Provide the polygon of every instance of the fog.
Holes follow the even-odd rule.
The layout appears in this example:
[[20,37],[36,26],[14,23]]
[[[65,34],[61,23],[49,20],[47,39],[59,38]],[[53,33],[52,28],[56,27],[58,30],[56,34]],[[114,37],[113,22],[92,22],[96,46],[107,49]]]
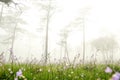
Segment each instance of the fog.
[[[102,61],[103,57],[102,52],[95,52],[93,48],[91,46],[91,42],[102,37],[111,36],[117,41],[118,45],[117,49],[114,53],[114,60],[118,60],[119,58],[119,44],[120,36],[119,38],[120,22],[119,24],[120,18],[120,13],[119,9],[120,5],[119,6],[120,1],[118,0],[99,0],[101,1],[95,0],[53,0],[51,6],[52,4],[55,8],[53,10],[52,15],[49,21],[48,40],[48,53],[50,53],[49,57],[50,57],[51,61],[54,61],[54,59],[58,59],[63,58],[65,57],[64,46],[63,48],[60,44],[61,38],[60,33],[61,35],[61,31],[67,30],[68,31],[67,44],[67,48],[69,55],[70,60],[72,61],[77,54],[81,54],[80,55],[81,60],[83,57],[83,26],[85,29],[85,59],[86,61],[93,60],[93,54],[97,53],[96,54],[96,57],[98,61]],[[2,3],[0,4],[0,8],[1,10],[3,4],[4,8],[1,19],[0,36],[0,42],[1,40],[0,47],[0,53],[5,52],[5,56],[7,60],[9,57],[10,52],[9,51],[11,47],[11,44],[3,44],[2,42],[9,37],[12,33],[8,32],[9,31],[4,30],[4,27],[2,27],[2,21],[6,15],[14,16],[21,11],[23,12],[18,17],[22,19],[26,23],[18,23],[18,25],[17,26],[25,30],[22,32],[16,33],[15,38],[13,51],[15,56],[21,60],[21,61],[25,61],[27,59],[31,60],[33,58],[37,58],[35,59],[40,60],[45,54],[45,28],[46,22],[43,21],[45,20],[41,20],[43,17],[45,13],[40,9],[40,3],[43,2],[43,3],[49,1],[47,0],[39,2],[39,0],[33,1],[35,0],[24,0],[26,1],[19,0],[18,3],[22,3],[17,8],[12,4],[9,6],[6,5]],[[12,27],[10,26],[7,25],[11,24],[4,21],[4,24],[7,24],[6,27]],[[80,22],[78,21],[81,20]]]

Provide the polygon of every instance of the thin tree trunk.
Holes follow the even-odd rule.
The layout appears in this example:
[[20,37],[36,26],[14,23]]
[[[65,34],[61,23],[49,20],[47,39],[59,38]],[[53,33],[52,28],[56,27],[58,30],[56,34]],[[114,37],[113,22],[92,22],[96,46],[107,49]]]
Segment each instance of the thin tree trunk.
[[17,24],[16,22],[13,32],[12,41],[10,54],[10,58],[12,62],[11,61],[12,69],[13,70],[14,57],[14,52],[13,51],[15,38],[16,32]]
[[47,63],[48,55],[48,33],[49,25],[50,13],[51,1],[49,1],[49,5],[48,9],[47,13],[48,11],[47,16],[47,20],[46,27],[46,31],[45,44],[45,65]]
[[84,19],[83,22],[83,64],[85,64],[85,30]]
[[67,42],[66,40],[65,49],[66,57],[69,63],[70,63],[69,55],[68,51]]
[[60,63],[62,59],[62,44],[60,47]]

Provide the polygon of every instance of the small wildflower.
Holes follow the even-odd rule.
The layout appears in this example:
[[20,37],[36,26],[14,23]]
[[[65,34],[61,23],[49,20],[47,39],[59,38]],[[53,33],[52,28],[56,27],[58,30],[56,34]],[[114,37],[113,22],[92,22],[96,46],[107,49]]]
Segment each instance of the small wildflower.
[[112,73],[112,69],[109,67],[108,66],[105,70],[106,73]]
[[8,68],[8,71],[11,71],[11,68]]
[[48,72],[50,72],[50,69],[48,69]]
[[114,73],[118,76],[119,76],[120,79],[120,73],[118,72]]
[[39,69],[40,72],[42,72],[42,69]]
[[84,76],[83,72],[81,75],[82,79]]
[[14,73],[12,72],[14,71],[10,71],[10,74]]
[[67,64],[66,62],[66,66],[69,66],[68,62]]
[[57,75],[56,78],[57,79],[58,79]]
[[27,80],[27,78],[22,78],[25,80]]
[[14,80],[18,80],[17,76]]
[[71,77],[70,73],[68,76]]
[[22,76],[22,70],[20,68],[18,72],[16,72],[16,76]]
[[21,78],[24,80],[28,80],[26,78],[22,73],[22,69],[18,69],[20,70],[16,72],[16,76],[14,80],[19,80],[17,79]]
[[119,80],[120,78],[120,73],[118,72],[117,72],[112,76],[111,80]]
[[28,80],[26,78],[23,80]]
[[22,75],[21,77],[24,79],[26,79],[25,76]]
[[72,70],[71,74],[75,73],[73,72]]

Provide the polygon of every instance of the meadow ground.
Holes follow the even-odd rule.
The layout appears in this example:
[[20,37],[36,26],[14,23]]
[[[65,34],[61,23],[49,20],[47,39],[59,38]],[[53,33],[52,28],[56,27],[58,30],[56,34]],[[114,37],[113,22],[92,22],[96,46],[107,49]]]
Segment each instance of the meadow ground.
[[[9,64],[2,64],[0,67],[0,80],[118,80],[120,79],[120,75],[119,73],[120,69],[120,65],[116,64],[107,65],[97,64],[98,65],[92,64],[85,64],[84,66],[81,64],[75,64],[77,65],[63,63],[59,64],[51,64],[45,65],[30,63],[23,63],[17,64],[19,63],[14,63],[13,65]],[[116,78],[118,79],[115,79]]]

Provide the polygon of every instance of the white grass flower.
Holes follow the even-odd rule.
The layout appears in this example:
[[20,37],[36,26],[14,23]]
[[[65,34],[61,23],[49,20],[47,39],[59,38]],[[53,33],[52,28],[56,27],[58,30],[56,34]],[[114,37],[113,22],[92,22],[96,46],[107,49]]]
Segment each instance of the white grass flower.
[[57,79],[58,79],[57,75],[56,78]]
[[75,72],[71,71],[71,75],[72,74]]
[[14,80],[18,80],[17,76]]
[[12,72],[14,71],[10,71],[10,74],[14,73]]
[[70,73],[68,76],[71,77]]
[[81,75],[82,79],[84,76],[83,72]]
[[42,69],[39,69],[40,72],[42,72]]
[[50,69],[48,69],[48,72],[50,72]]
[[66,66],[69,66],[68,62],[67,64],[66,62]]
[[11,71],[11,68],[8,68],[8,71]]
[[23,80],[28,80],[26,78]]

